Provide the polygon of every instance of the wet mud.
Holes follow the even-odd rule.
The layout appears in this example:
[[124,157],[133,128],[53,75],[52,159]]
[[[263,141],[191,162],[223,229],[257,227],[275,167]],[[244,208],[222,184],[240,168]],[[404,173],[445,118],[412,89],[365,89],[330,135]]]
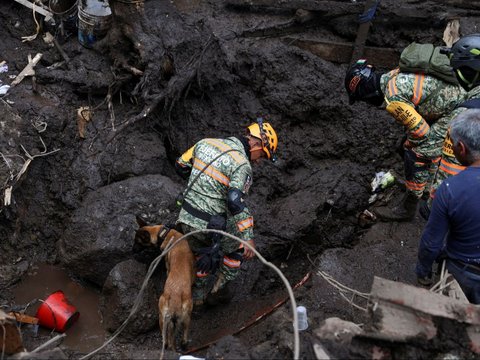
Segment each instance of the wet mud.
[[[76,31],[60,34],[54,26],[42,25],[56,37],[67,61],[55,45],[46,43],[40,34],[34,41],[22,42],[22,37],[36,32],[31,11],[15,2],[0,2],[0,61],[7,61],[8,71],[0,74],[1,83],[7,84],[26,67],[28,54],[43,53],[34,77],[27,77],[0,99],[1,153],[11,160],[1,162],[2,183],[13,187],[12,203],[0,209],[0,306],[23,306],[60,288],[82,314],[60,346],[68,358],[76,358],[94,349],[111,335],[106,322],[114,328],[127,318],[151,261],[158,255],[158,250],[134,249],[135,217],[140,216],[152,223],[169,223],[176,219],[175,197],[186,184],[174,173],[174,159],[200,138],[239,135],[257,115],[267,115],[279,135],[279,162],[254,166],[254,182],[247,201],[254,215],[257,248],[264,257],[279,267],[293,286],[309,272],[311,278],[295,291],[296,302],[307,308],[310,327],[301,333],[301,358],[313,358],[314,329],[327,317],[335,316],[363,324],[366,315],[349,303],[317,273],[322,270],[351,288],[368,293],[375,275],[413,284],[417,244],[424,222],[417,216],[413,222],[359,226],[358,216],[368,205],[374,173],[391,169],[402,175],[402,162],[395,149],[403,133],[385,111],[360,104],[350,106],[342,84],[347,64],[328,61],[294,45],[286,36],[307,40],[323,40],[354,43],[363,2],[337,2],[327,10],[314,9],[312,18],[290,7],[238,5],[238,1],[149,1],[140,5],[112,0],[113,24],[105,38],[88,49],[79,43]],[[292,314],[288,301],[272,310],[287,294],[277,274],[256,260],[245,263],[233,286],[234,296],[230,304],[194,309],[189,348],[195,355],[216,358],[292,358]],[[448,16],[459,16],[465,33],[473,32],[478,21],[478,10],[429,1],[401,3],[383,0],[367,40],[368,46],[400,50],[413,41],[440,44]],[[162,263],[151,279],[142,310],[125,331],[101,351],[102,359],[159,358],[162,341],[156,321],[156,303],[164,285],[165,269]],[[30,350],[52,337],[49,331],[24,331],[25,346]],[[93,116],[90,122],[78,117],[79,107],[89,107]],[[25,151],[35,156],[18,182],[15,178],[28,158]],[[428,351],[416,353],[413,347],[408,357],[423,358]],[[252,324],[252,319],[269,312],[267,316]],[[178,358],[178,354],[167,352],[166,358]],[[401,189],[395,189],[395,197],[401,197]]]

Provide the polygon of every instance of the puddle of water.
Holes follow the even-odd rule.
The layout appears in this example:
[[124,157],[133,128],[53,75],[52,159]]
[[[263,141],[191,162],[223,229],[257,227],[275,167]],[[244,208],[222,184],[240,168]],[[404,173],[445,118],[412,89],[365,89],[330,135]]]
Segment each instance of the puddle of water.
[[[102,319],[99,307],[99,294],[92,290],[86,288],[70,279],[63,269],[51,265],[43,264],[32,269],[26,277],[14,288],[13,293],[16,304],[27,304],[33,300],[38,299],[44,299],[52,293],[58,290],[62,290],[69,302],[75,306],[80,315],[79,319],[66,332],[66,336],[62,344],[68,349],[81,352],[88,352],[103,344],[106,338],[106,333],[103,327]],[[26,311],[27,314],[34,316],[40,303],[35,301]],[[47,334],[52,330],[40,328],[39,332]]]

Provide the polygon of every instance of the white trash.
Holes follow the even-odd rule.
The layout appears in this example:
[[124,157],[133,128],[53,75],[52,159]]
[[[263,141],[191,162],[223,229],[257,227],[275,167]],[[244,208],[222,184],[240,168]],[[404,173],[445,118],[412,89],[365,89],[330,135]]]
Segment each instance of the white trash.
[[0,87],[0,95],[5,95],[8,91],[10,89],[10,85],[3,85],[1,86]]
[[303,306],[298,306],[297,309],[298,325],[298,329],[301,331],[306,330],[308,327],[307,311],[305,307]]

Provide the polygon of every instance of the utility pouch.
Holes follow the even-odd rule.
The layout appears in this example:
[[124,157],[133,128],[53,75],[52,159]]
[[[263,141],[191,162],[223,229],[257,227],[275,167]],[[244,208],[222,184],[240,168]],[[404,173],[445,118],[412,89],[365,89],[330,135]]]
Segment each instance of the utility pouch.
[[[207,229],[220,230],[225,231],[226,229],[226,217],[223,215],[212,215],[207,225]],[[217,233],[210,233],[209,236],[211,239],[213,243],[215,243],[219,242],[222,236],[221,234]]]

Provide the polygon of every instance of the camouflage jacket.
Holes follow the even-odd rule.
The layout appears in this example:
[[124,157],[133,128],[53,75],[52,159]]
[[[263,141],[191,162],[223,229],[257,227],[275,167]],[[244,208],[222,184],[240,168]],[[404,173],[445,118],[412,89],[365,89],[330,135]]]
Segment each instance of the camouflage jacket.
[[[450,137],[447,132],[447,137],[446,137],[442,151],[443,155],[448,157],[452,159],[454,163],[461,164],[456,159],[453,152],[453,145]],[[477,86],[468,92],[464,101],[475,99],[480,99],[480,86]],[[459,106],[452,111],[452,112],[448,114],[447,119],[448,117],[449,122],[455,118],[461,113],[467,109],[467,108]],[[463,101],[458,104],[461,105]]]
[[[243,240],[253,239],[253,218],[247,206],[239,213],[233,216],[229,213],[227,206],[227,193],[229,189],[235,188],[247,195],[252,182],[252,168],[243,143],[237,137],[230,137],[225,139],[203,139],[198,142],[178,159],[177,163],[181,166],[186,166],[191,168],[187,189],[184,193],[184,200],[195,208],[211,215],[218,214],[227,214],[227,231],[232,232]],[[197,229],[206,229],[207,222],[192,215],[182,208],[177,222],[186,224]]]
[[428,75],[412,73],[403,73],[396,69],[381,76],[380,83],[387,105],[387,111],[394,117],[396,121],[405,126],[412,144],[418,143],[427,138],[430,134],[430,125],[441,118],[446,116],[460,103],[464,101],[466,93],[460,85],[454,85]]

